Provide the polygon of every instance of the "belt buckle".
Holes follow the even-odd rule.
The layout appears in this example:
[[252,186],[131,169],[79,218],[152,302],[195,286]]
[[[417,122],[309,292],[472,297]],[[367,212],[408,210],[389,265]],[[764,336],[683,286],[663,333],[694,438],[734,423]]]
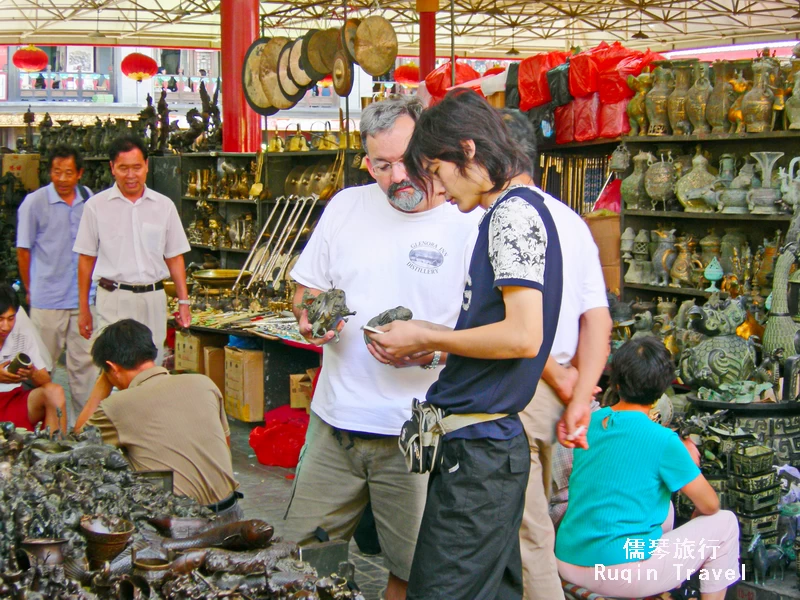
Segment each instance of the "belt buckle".
[[135,289],[131,290],[135,293],[143,293],[148,291],[147,288],[148,286],[144,284],[136,284],[132,287]]

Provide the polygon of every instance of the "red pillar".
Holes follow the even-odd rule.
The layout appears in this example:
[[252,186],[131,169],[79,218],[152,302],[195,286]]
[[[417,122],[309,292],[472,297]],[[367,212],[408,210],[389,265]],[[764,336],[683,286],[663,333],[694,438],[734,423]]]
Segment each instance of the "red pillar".
[[222,105],[223,132],[222,148],[223,152],[257,152],[261,144],[260,116],[247,105],[242,86],[242,67],[248,46],[259,36],[259,0],[222,0],[220,6],[222,87]]
[[419,23],[420,33],[419,42],[420,54],[419,58],[420,62],[420,78],[421,82],[435,67],[436,49],[435,27],[436,21],[436,12],[439,6],[439,0],[416,0],[416,7],[419,14]]

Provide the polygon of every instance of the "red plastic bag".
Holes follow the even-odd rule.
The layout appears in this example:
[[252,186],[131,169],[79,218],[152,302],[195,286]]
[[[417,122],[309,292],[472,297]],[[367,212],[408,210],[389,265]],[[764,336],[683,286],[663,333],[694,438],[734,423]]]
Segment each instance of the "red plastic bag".
[[654,61],[663,58],[659,55],[648,51],[644,53],[636,52],[620,60],[615,67],[601,71],[599,78],[599,90],[601,103],[615,103],[633,96],[635,92],[627,85],[627,79],[629,75],[638,76],[644,68]]
[[630,125],[626,109],[629,101],[627,99],[616,103],[601,103],[599,114],[599,133],[598,137],[605,138],[615,138],[630,132]]
[[593,212],[598,210],[605,209],[618,213],[620,212],[621,204],[621,179],[616,179],[607,185],[594,205]]
[[574,141],[574,101],[567,104],[556,108],[555,109],[556,144],[560,144],[569,143]]
[[[425,78],[425,82],[427,90],[430,94],[436,103],[445,96],[448,88],[452,86],[452,75],[451,62],[448,61],[429,73]],[[456,76],[455,83],[456,85],[482,77],[479,73],[466,63],[456,61],[455,72]]]
[[570,58],[569,86],[572,97],[583,97],[598,90],[599,82],[599,77],[598,62],[600,55],[606,52],[609,47],[607,43],[602,42],[595,48],[581,52]]
[[546,104],[551,101],[550,93],[546,75],[547,71],[564,63],[571,53],[554,51],[546,54],[539,54],[525,59],[519,64],[518,85],[520,96],[520,111],[525,112],[532,108]]
[[574,109],[574,141],[585,141],[596,139],[599,134],[599,114],[600,102],[598,93],[594,93],[587,96],[573,100]]
[[259,462],[264,465],[294,468],[298,464],[300,452],[305,442],[305,437],[309,421],[309,415],[302,409],[292,409],[288,405],[266,412],[265,417],[265,425],[254,428],[249,437],[249,444],[253,449]]

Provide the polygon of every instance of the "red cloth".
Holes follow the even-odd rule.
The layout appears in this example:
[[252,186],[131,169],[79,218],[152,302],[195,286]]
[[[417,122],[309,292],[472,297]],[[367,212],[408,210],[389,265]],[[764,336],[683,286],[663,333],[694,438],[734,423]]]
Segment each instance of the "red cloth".
[[0,392],[0,421],[9,421],[15,424],[16,427],[24,428],[33,431],[36,426],[29,421],[28,402],[28,397],[32,390],[26,389],[22,386],[20,386],[8,392]]

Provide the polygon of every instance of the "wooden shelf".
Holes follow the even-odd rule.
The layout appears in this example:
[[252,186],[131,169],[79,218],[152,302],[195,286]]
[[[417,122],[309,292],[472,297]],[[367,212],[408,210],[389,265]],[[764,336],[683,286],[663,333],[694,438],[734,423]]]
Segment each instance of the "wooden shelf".
[[191,247],[201,249],[231,253],[240,253],[249,254],[250,250],[244,249],[225,248],[215,247],[199,244],[190,244]]
[[624,209],[623,216],[634,216],[652,218],[681,219],[725,220],[740,221],[749,221],[756,220],[761,221],[788,222],[792,219],[792,215],[786,214],[764,215],[752,214],[729,214],[717,212],[711,212],[701,213],[678,211],[657,211],[645,209]]
[[693,134],[687,135],[652,136],[625,136],[614,138],[599,138],[582,142],[573,142],[562,144],[549,144],[541,147],[539,152],[544,152],[562,149],[573,149],[591,146],[598,146],[616,144],[623,142],[636,143],[695,143],[735,141],[792,139],[800,139],[800,130],[789,130],[785,131],[773,131],[758,133]]
[[85,161],[104,161],[109,162],[110,160],[108,156],[104,156],[100,157],[96,156],[90,157],[84,156],[83,159]]
[[668,286],[659,286],[642,284],[624,283],[625,288],[656,292],[665,295],[681,295],[706,298],[711,294],[702,290],[690,288],[680,288]]
[[244,158],[251,157],[255,157],[257,153],[246,153],[224,152],[197,152],[181,153],[180,155],[181,159],[186,158],[206,158],[229,157],[240,157]]
[[[273,152],[267,152],[266,155],[271,158],[284,157],[311,156],[334,156],[342,150],[310,150],[308,151],[295,151]],[[348,148],[344,151],[349,154],[363,153],[365,150]]]
[[188,200],[196,202],[202,200],[211,202],[228,203],[234,203],[247,204],[255,206],[260,202],[258,200],[244,199],[225,199],[209,197],[207,198],[202,198],[187,196],[182,196],[182,200]]

